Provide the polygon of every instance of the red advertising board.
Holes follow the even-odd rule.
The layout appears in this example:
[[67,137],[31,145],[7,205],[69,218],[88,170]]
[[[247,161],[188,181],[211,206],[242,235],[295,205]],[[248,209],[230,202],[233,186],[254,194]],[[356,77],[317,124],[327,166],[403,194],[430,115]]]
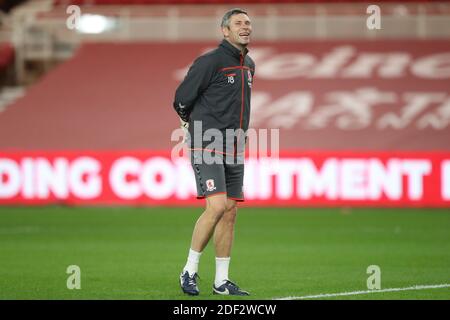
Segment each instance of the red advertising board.
[[[279,158],[262,157],[247,158],[244,185],[246,204],[266,206],[373,206],[450,207],[450,153],[397,152],[308,152],[281,152]],[[44,204],[57,203],[75,205],[203,205],[203,200],[197,200],[193,172],[189,161],[185,158],[172,158],[169,151],[153,152],[140,151],[86,152],[67,151],[63,152],[4,152],[0,154],[0,205],[11,204]]]

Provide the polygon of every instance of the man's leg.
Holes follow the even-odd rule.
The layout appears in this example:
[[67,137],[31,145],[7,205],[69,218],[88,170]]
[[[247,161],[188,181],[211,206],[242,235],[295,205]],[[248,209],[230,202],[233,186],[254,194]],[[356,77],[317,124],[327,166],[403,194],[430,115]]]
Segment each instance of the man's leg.
[[203,250],[206,246],[214,231],[216,225],[226,210],[226,194],[214,194],[206,198],[206,208],[197,221],[193,233],[188,258],[186,264],[180,277],[180,282],[183,292],[192,295],[199,295],[199,290],[197,286],[198,266],[201,254]]
[[234,228],[237,211],[236,201],[231,199],[227,199],[226,210],[217,224],[214,233],[214,240],[216,255],[216,267],[215,286],[220,287],[228,278],[228,272],[234,235]]
[[206,198],[206,209],[197,221],[194,230],[191,243],[191,248],[196,251],[201,252],[206,246],[214,231],[214,229],[223,216],[227,208],[227,201],[226,194],[216,194],[218,195],[213,195]]
[[229,199],[228,198],[226,210],[217,224],[214,233],[214,239],[216,254],[216,274],[213,289],[213,294],[228,295],[233,295],[246,296],[250,294],[246,291],[241,289],[236,284],[229,280],[228,273],[231,251],[234,235],[234,229],[237,211],[236,201]]
[[234,234],[237,211],[236,200],[243,200],[243,189],[244,165],[240,163],[230,164],[229,162],[225,166],[225,172],[227,196],[226,209],[219,222],[217,223],[214,234],[214,239],[216,254],[216,274],[212,293],[224,295],[236,295],[245,296],[250,293],[241,289],[228,278],[228,273],[231,251],[233,243]]
[[223,215],[226,209],[227,199],[225,194],[219,194],[215,195],[212,195],[206,198],[206,209],[198,219],[195,225],[192,237],[190,251],[187,262],[182,272],[188,271],[190,275],[198,272],[198,265],[200,256],[210,239],[218,222]]

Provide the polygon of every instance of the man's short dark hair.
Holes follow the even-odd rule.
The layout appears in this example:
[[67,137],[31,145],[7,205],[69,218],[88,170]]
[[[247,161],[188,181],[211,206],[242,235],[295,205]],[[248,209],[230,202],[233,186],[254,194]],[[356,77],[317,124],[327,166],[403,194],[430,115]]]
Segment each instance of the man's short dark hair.
[[230,19],[233,15],[240,14],[244,14],[248,15],[248,14],[245,10],[238,8],[234,8],[225,13],[222,19],[221,26],[222,28],[227,27],[229,27],[230,23]]

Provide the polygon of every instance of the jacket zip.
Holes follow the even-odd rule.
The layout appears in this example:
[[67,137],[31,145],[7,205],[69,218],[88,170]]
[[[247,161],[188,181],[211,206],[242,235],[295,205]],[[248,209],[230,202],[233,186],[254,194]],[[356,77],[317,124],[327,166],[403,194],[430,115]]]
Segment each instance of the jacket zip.
[[[244,60],[242,53],[240,54],[241,78],[241,109],[240,118],[239,129],[241,129],[242,129],[242,124],[244,108],[244,84],[245,80],[243,64]],[[239,140],[241,133],[241,131],[239,130],[239,133],[237,139],[237,143],[235,147],[235,156],[237,153],[237,146],[239,146]]]
[[244,61],[242,53],[241,53],[240,57],[241,75],[241,80],[242,84],[241,89],[241,109],[240,120],[239,129],[243,128],[242,127],[242,122],[244,107],[244,82],[245,78],[244,76],[243,61]]

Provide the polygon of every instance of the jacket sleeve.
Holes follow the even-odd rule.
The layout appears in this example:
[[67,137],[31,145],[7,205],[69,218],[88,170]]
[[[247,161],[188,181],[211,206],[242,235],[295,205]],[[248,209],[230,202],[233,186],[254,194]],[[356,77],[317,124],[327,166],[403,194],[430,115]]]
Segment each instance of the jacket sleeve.
[[176,91],[173,106],[175,110],[182,120],[187,122],[189,120],[189,116],[195,103],[198,98],[208,87],[215,70],[213,61],[212,61],[211,57],[205,56],[201,56],[195,60],[184,79],[178,87]]

